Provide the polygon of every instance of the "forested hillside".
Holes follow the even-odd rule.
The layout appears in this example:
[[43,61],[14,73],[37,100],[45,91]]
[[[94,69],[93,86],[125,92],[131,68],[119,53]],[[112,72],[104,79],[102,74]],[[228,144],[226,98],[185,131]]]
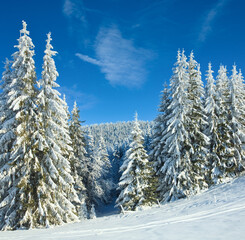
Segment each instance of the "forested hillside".
[[[85,133],[85,134],[89,131],[90,131],[94,138],[94,139],[96,143],[99,139],[101,135],[102,135],[106,144],[109,153],[112,154],[118,149],[122,148],[123,150],[127,149],[128,146],[130,141],[130,134],[133,128],[134,122],[132,121],[128,121],[128,122],[106,123],[83,126],[82,128]],[[145,121],[139,121],[140,128],[142,129],[143,135],[145,138],[146,143],[147,147],[149,146],[151,137],[152,137],[153,127],[154,123],[153,122]]]
[[[102,135],[104,140],[108,153],[111,164],[111,167],[109,175],[112,177],[115,188],[118,183],[121,173],[119,170],[124,161],[124,157],[126,152],[129,147],[130,141],[131,141],[130,134],[133,128],[134,122],[129,120],[128,122],[106,123],[98,124],[83,126],[82,129],[84,131],[85,135],[89,133],[93,136],[95,147]],[[149,152],[153,129],[154,122],[143,121],[139,121],[139,125],[142,130],[143,135],[144,139],[144,145]]]

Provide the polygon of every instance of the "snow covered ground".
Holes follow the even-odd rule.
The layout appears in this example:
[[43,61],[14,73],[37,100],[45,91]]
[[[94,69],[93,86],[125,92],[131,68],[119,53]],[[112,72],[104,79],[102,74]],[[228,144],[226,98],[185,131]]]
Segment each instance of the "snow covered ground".
[[79,240],[87,240],[94,239],[103,240],[118,239],[125,240],[142,239],[153,240],[157,239],[166,240],[199,240],[220,239],[225,240],[229,239],[236,240],[245,240],[245,175],[228,183],[217,186],[197,196],[191,198],[178,201],[158,207],[158,206],[142,211],[131,213],[101,217],[93,220],[87,220],[80,223],[68,224],[58,227],[48,229],[30,230],[22,230],[10,232],[0,232],[0,240],[36,240],[43,239],[62,240],[66,239]]

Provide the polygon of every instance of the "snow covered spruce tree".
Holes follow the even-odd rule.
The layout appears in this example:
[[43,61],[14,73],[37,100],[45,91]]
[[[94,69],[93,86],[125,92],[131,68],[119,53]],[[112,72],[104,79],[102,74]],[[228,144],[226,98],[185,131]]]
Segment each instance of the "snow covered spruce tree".
[[187,71],[188,64],[186,61],[186,57],[183,50],[182,54],[178,50],[177,61],[173,70],[173,75],[170,81],[170,90],[171,96],[168,108],[169,113],[166,117],[166,127],[162,134],[161,142],[165,142],[162,152],[166,154],[163,158],[164,162],[156,168],[159,179],[159,185],[158,190],[160,199],[162,202],[173,201],[193,194],[193,186],[191,173],[192,169],[192,165],[190,157],[190,152],[194,152],[189,138],[189,134],[187,130],[187,124],[190,120],[187,115],[188,109],[187,100],[187,91],[186,91],[189,78]]
[[146,133],[144,137],[144,145],[145,149],[147,152],[148,155],[151,149],[152,135],[152,130],[150,126],[148,125],[147,124],[145,129]]
[[217,137],[218,135],[217,153],[218,157],[212,164],[212,175],[213,183],[219,183],[224,181],[228,178],[234,176],[234,172],[236,164],[236,160],[234,156],[234,144],[232,138],[232,130],[230,122],[231,120],[231,96],[229,80],[227,76],[227,71],[225,67],[221,64],[218,74],[216,82],[216,98],[217,104],[219,111],[218,116]]
[[77,212],[75,206],[80,207],[81,203],[79,200],[74,188],[73,189],[74,180],[71,174],[71,169],[69,159],[67,159],[67,151],[72,151],[72,149],[69,145],[70,141],[68,129],[67,114],[64,101],[59,97],[60,93],[55,88],[60,86],[55,82],[58,75],[56,70],[55,63],[52,57],[57,53],[52,50],[51,39],[52,41],[50,32],[47,36],[47,41],[43,65],[42,77],[38,84],[41,89],[40,90],[37,101],[39,106],[39,123],[41,126],[43,131],[41,132],[42,140],[39,157],[41,164],[40,173],[42,177],[41,186],[39,193],[41,200],[40,205],[40,209],[42,209],[42,217],[40,220],[40,225],[48,226],[51,225],[57,225],[78,220]]
[[71,162],[71,171],[75,181],[75,186],[74,184],[75,190],[76,190],[80,200],[83,204],[83,210],[82,214],[85,214],[84,218],[88,216],[86,202],[87,195],[87,191],[83,182],[83,179],[87,173],[86,168],[86,155],[87,153],[85,149],[85,143],[84,132],[82,131],[79,110],[75,101],[74,106],[72,112],[69,126],[70,134],[74,155]]
[[[4,128],[4,135],[1,139],[6,138],[5,145],[6,147],[7,140],[11,151],[8,157],[9,158],[4,167],[4,176],[1,180],[1,184],[5,186],[1,200],[0,207],[0,215],[1,217],[0,230],[12,230],[20,228],[30,228],[42,225],[44,216],[41,203],[42,181],[41,165],[39,157],[39,149],[42,139],[40,135],[41,130],[38,121],[38,117],[36,103],[36,99],[38,91],[35,87],[36,81],[36,75],[33,57],[34,53],[34,46],[26,28],[27,24],[23,21],[23,28],[20,32],[20,37],[18,40],[17,51],[13,55],[14,60],[12,66],[13,71],[11,76],[12,80],[9,87],[10,90],[7,96],[7,104],[9,104],[8,117],[3,124]],[[14,140],[13,145],[11,140]],[[11,128],[11,132],[8,130]]]
[[[11,71],[10,67],[11,63],[8,59],[6,59],[5,64],[5,70],[2,75],[1,83],[0,87],[2,90],[2,92],[0,94],[0,104],[1,102],[0,109],[0,123],[1,123],[0,127],[3,127],[2,124],[7,118],[7,113],[9,112],[8,109],[9,111],[7,100],[8,102],[8,94],[10,90],[10,85],[12,81],[11,75]],[[0,134],[2,134],[1,131]]]
[[154,183],[153,170],[148,160],[148,156],[143,146],[144,140],[141,129],[139,128],[139,124],[137,119],[137,115],[136,113],[134,127],[131,136],[132,141],[131,142],[128,151],[127,149],[125,160],[123,164],[120,169],[122,173],[119,184],[118,190],[120,190],[120,193],[116,201],[116,206],[124,208],[121,210],[136,210],[143,206],[152,205],[156,201],[156,197],[154,189]]
[[64,109],[65,115],[64,113],[64,118],[61,126],[68,134],[61,134],[60,139],[61,142],[63,142],[62,151],[63,156],[69,161],[71,169],[71,173],[69,173],[73,176],[74,180],[74,181],[73,185],[75,189],[81,203],[79,204],[75,202],[74,203],[76,207],[80,219],[88,218],[87,217],[87,210],[85,201],[86,197],[85,189],[84,184],[80,181],[82,180],[81,176],[78,176],[77,171],[78,170],[75,165],[76,160],[74,147],[70,130],[69,119],[72,123],[71,116],[69,112],[65,94],[63,94],[63,98],[61,102],[63,104],[59,106]]
[[86,203],[88,211],[88,217],[90,218],[92,207],[92,206],[94,203],[94,193],[97,188],[97,182],[95,181],[95,177],[92,173],[94,158],[94,148],[95,148],[94,144],[94,140],[93,136],[90,131],[89,129],[85,135],[85,144],[86,156],[83,167],[83,182],[85,186],[87,192],[86,195]]
[[119,171],[121,165],[122,165],[125,152],[125,149],[121,146],[116,146],[116,147],[113,153],[112,154],[112,161],[111,166],[112,164],[113,181],[117,186],[118,183],[120,178]]
[[66,101],[66,97],[67,96],[63,95],[63,99],[61,99],[60,98],[62,106],[61,104],[60,107],[63,111],[65,114],[64,113],[64,118],[62,122],[60,122],[60,126],[64,129],[64,132],[60,132],[60,141],[63,142],[62,150],[63,154],[63,155],[70,163],[71,165],[72,160],[74,157],[74,152],[72,147],[72,143],[69,130],[69,124],[70,114],[68,108],[68,106]]
[[91,133],[89,129],[85,138],[85,148],[87,153],[85,156],[85,161],[83,167],[83,181],[86,189],[87,195],[86,203],[87,205],[89,218],[93,217],[93,206],[98,207],[101,203],[105,204],[109,202],[110,198],[110,193],[113,187],[113,183],[108,173],[111,167],[111,165],[108,156],[107,150],[102,136],[101,135],[97,144],[94,141],[93,135]]
[[164,145],[165,147],[165,141],[162,141],[163,135],[164,130],[165,132],[167,122],[166,119],[169,113],[168,108],[170,101],[170,95],[168,87],[165,83],[164,85],[164,89],[162,92],[161,100],[160,105],[158,110],[159,114],[154,121],[153,135],[151,143],[151,146],[150,157],[154,163],[154,166],[156,170],[157,173],[162,166],[164,162],[164,158],[166,154],[167,153],[163,152],[165,150]]
[[96,145],[94,142],[93,137],[89,131],[87,138],[87,146],[88,158],[87,165],[88,173],[85,180],[85,185],[87,189],[88,198],[87,203],[89,211],[90,212],[92,208],[92,203],[97,207],[102,203],[107,204],[110,199],[110,193],[113,187],[112,177],[108,175],[111,168],[111,165],[108,156],[107,150],[102,136],[101,135]]
[[234,147],[234,164],[233,162],[234,168],[233,173],[236,174],[245,170],[245,163],[244,161],[245,155],[244,149],[245,143],[245,118],[244,120],[245,112],[245,88],[241,71],[238,73],[236,69],[236,66],[234,65],[232,70],[232,74],[230,80],[231,102],[231,121],[228,122],[230,123],[232,130],[232,139]]
[[209,143],[209,139],[204,133],[204,126],[206,123],[206,119],[203,101],[204,99],[204,92],[203,83],[201,79],[200,65],[194,60],[194,55],[191,51],[190,58],[188,64],[188,71],[189,79],[187,87],[187,115],[188,121],[187,125],[189,140],[192,148],[190,152],[190,156],[192,167],[191,174],[193,191],[197,193],[202,189],[206,189],[208,186],[205,179],[208,174],[208,162],[206,157],[208,152],[207,147]]
[[159,114],[154,121],[153,135],[152,138],[151,146],[151,150],[149,155],[150,159],[153,163],[154,170],[156,174],[159,181],[158,184],[158,190],[157,188],[158,193],[159,193],[163,192],[165,188],[165,184],[162,180],[164,179],[164,175],[162,174],[161,169],[164,164],[165,160],[165,156],[167,156],[167,152],[164,151],[168,150],[165,147],[165,140],[162,140],[164,136],[164,132],[166,129],[167,121],[167,117],[169,113],[168,107],[170,103],[170,92],[166,83],[164,85],[164,89],[162,92],[161,100],[160,105],[158,110]]
[[205,131],[206,135],[209,137],[208,154],[207,156],[208,160],[208,169],[209,169],[207,177],[206,175],[206,180],[209,186],[213,184],[214,170],[213,166],[215,166],[220,160],[218,150],[219,145],[221,144],[220,141],[218,134],[219,118],[219,114],[220,112],[219,107],[217,104],[217,98],[215,88],[215,81],[213,76],[213,72],[212,68],[211,63],[209,63],[208,68],[206,75],[206,82],[207,80],[205,95],[205,110],[207,118],[207,123]]
[[98,176],[100,175],[101,176],[97,178],[98,183],[101,187],[102,191],[102,195],[100,197],[100,201],[103,203],[108,203],[110,202],[110,198],[111,192],[114,186],[112,178],[112,175],[110,175],[111,165],[109,158],[108,152],[107,150],[103,136],[101,135],[97,144],[97,146],[95,152],[95,161],[93,165],[94,172],[97,165],[100,173],[99,172]]
[[[14,113],[10,108],[10,103],[8,103],[9,96],[8,95],[11,89],[10,85],[12,81],[10,66],[11,62],[7,59],[6,58],[5,69],[5,70],[2,75],[1,84],[0,88],[1,86],[2,91],[0,94],[0,180],[6,173],[6,167],[8,168],[7,164],[9,160],[10,154],[10,152],[13,146],[13,143],[16,137],[13,130],[13,125],[15,121],[14,114]],[[6,186],[2,183],[0,186],[0,202],[1,200],[1,195],[3,195],[5,191],[4,189]]]

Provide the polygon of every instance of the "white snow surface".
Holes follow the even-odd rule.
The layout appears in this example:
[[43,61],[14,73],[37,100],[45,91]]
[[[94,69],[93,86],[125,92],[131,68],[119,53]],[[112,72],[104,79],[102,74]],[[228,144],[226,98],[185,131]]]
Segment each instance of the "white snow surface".
[[158,206],[136,212],[129,212],[124,215],[120,214],[101,217],[90,220],[85,220],[79,223],[67,224],[62,226],[46,229],[23,230],[4,232],[0,232],[0,240],[36,240],[43,239],[62,240],[66,239],[79,240],[92,240],[96,239],[101,240],[119,239],[123,240],[140,239],[153,240],[157,239],[166,240],[207,240],[211,239],[216,240],[241,240],[245,239],[245,175],[227,183],[221,184],[193,197]]

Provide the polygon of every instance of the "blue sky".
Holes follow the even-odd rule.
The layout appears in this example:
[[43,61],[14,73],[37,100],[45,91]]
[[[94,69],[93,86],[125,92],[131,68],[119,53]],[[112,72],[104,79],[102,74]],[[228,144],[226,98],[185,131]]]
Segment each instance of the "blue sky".
[[59,76],[57,80],[61,87],[59,91],[66,94],[70,110],[75,99],[81,111],[81,119],[86,120],[87,124],[107,122],[125,121],[132,120],[135,112],[138,111],[139,119],[146,120],[152,120],[156,117],[160,94],[164,82],[168,82],[171,76],[177,50],[185,48],[187,56],[193,50],[197,61],[201,64],[201,70],[204,78],[208,63],[211,60],[215,72],[221,63],[226,65],[230,71],[234,61],[244,73],[245,39],[245,3],[241,0],[185,0],[85,0],[2,0],[1,4],[0,13],[1,36],[0,41],[0,58],[2,63],[6,57],[11,58],[21,27],[21,21],[25,20],[35,47],[35,58],[37,73],[40,79],[43,54],[45,46],[46,34],[51,31],[53,39],[52,43],[58,54],[55,59]]

